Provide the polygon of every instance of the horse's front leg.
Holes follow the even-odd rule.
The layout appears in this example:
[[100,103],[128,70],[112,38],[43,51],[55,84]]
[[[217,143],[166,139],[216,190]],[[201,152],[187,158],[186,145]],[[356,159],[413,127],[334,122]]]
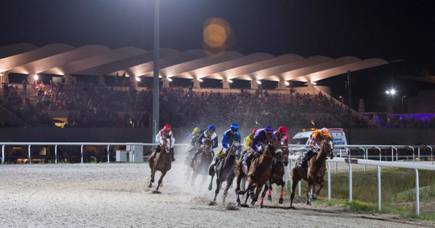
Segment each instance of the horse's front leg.
[[283,204],[284,197],[285,191],[285,182],[283,181],[281,185],[280,195],[279,200],[279,204]]
[[324,187],[324,183],[322,180],[319,184],[318,188],[313,197],[313,199],[317,199],[317,197],[320,193],[323,187]]
[[213,180],[215,175],[214,173],[211,177],[210,184],[209,182],[208,190],[211,191],[212,189]]
[[264,188],[262,192],[260,203],[260,207],[263,208],[264,202],[264,198],[266,194],[267,191],[268,193],[268,189],[270,193],[270,189],[266,183],[264,186]]
[[151,188],[154,181],[155,173],[155,169],[153,168],[152,167],[151,172],[150,182],[148,186],[150,188]]
[[293,207],[293,202],[295,195],[297,185],[300,180],[293,178],[292,183],[292,190],[290,198],[290,207],[291,209],[295,209],[294,205]]
[[270,180],[268,183],[265,184],[268,186],[268,201],[272,201],[272,194],[273,188],[271,182],[270,184]]
[[158,191],[160,186],[162,185],[162,183],[163,179],[166,174],[166,172],[162,172],[162,173],[159,179],[158,184],[156,188],[156,191]]
[[307,199],[306,203],[307,205],[311,205],[312,197],[313,184],[309,182],[308,184],[307,195]]

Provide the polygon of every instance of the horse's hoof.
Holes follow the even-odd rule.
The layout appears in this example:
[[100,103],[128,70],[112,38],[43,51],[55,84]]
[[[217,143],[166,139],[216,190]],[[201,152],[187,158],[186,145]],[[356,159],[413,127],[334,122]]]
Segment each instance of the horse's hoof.
[[272,201],[272,197],[270,195],[267,197],[268,201]]
[[309,201],[306,202],[307,205],[311,205],[311,202]]
[[152,186],[152,184],[150,184],[149,183],[148,188],[151,188]]
[[241,204],[240,206],[242,207],[249,208],[249,205],[245,204]]
[[209,184],[208,190],[211,191],[212,190],[212,186],[210,185]]
[[216,201],[211,201],[211,203],[210,201],[208,205],[211,206],[217,205]]
[[280,198],[279,200],[279,204],[283,204],[283,198]]
[[161,192],[157,190],[152,191],[153,194],[160,194]]

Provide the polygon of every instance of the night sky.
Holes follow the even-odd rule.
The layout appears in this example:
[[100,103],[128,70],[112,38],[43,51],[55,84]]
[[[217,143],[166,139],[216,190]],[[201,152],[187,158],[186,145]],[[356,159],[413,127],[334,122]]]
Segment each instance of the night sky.
[[[430,89],[435,86],[399,80],[401,75],[421,76],[426,75],[435,75],[435,19],[433,1],[412,0],[408,1],[351,1],[269,0],[161,0],[161,46],[183,50],[198,48],[202,47],[202,31],[204,23],[209,17],[220,17],[227,21],[231,28],[231,40],[228,49],[237,51],[247,54],[255,52],[266,52],[274,54],[295,53],[303,56],[320,55],[335,57],[350,55],[362,58],[379,57],[389,60],[402,60],[400,62],[370,70],[353,74],[354,101],[364,97],[369,109],[378,110],[382,108],[375,103],[377,96],[383,96],[384,87],[397,86],[403,95],[413,96],[421,89]],[[77,46],[88,44],[102,44],[112,47],[133,46],[151,49],[153,40],[153,1],[149,0],[2,0],[0,18],[1,29],[0,45],[22,42],[27,42],[39,45],[61,42]],[[327,80],[324,84],[332,85],[335,96],[345,94],[344,83],[345,75],[332,80]]]

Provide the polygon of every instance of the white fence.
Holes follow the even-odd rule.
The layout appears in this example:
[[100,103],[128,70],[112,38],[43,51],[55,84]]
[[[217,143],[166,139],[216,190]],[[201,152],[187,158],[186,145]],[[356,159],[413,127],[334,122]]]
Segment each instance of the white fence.
[[[354,158],[359,158],[368,160],[370,158],[378,160],[384,160],[397,161],[400,159],[404,159],[411,157],[412,161],[421,160],[423,157],[434,161],[434,149],[435,145],[334,145],[334,151],[337,157],[348,157],[349,152],[352,150],[360,150],[363,154],[363,156],[351,156]],[[289,144],[290,151],[296,152],[307,149],[307,146],[303,145],[293,144]],[[374,150],[378,152],[376,156],[369,156],[369,151]],[[422,155],[422,151],[427,151],[431,154],[426,155]],[[386,152],[387,150],[391,152],[391,155],[386,156]],[[411,152],[411,156],[407,153],[403,153],[403,150]]]
[[[331,163],[343,163],[348,164],[348,170],[349,182],[348,180],[349,187],[349,191],[348,200],[350,203],[353,199],[352,191],[353,192],[352,185],[353,180],[352,173],[352,164],[357,164],[377,167],[377,184],[378,206],[379,212],[382,208],[382,184],[381,171],[382,167],[402,168],[415,170],[416,201],[416,216],[420,215],[420,197],[419,174],[419,170],[426,170],[435,171],[435,165],[429,164],[425,164],[413,162],[395,161],[394,162],[388,161],[380,161],[363,159],[341,158],[336,158],[332,159],[327,159],[327,190],[328,200],[331,200],[331,196],[332,192],[331,187],[332,186],[331,179]],[[290,156],[290,161],[295,161],[300,157],[296,156]],[[300,196],[301,189],[300,184],[298,188]],[[291,169],[291,163],[289,167]]]
[[[107,163],[110,163],[110,147],[115,146],[154,146],[157,144],[149,143],[144,143],[130,142],[124,143],[102,142],[0,142],[1,148],[1,163],[4,164],[6,159],[5,152],[5,146],[27,146],[27,158],[30,164],[32,163],[32,159],[31,148],[33,146],[54,146],[54,155],[55,163],[58,164],[58,146],[80,146],[80,163],[84,163],[84,146],[106,146],[107,154]],[[187,144],[175,144],[175,146],[187,146]]]

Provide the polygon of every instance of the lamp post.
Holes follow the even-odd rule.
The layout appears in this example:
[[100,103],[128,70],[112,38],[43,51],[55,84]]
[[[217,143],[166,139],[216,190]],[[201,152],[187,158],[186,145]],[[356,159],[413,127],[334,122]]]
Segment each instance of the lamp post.
[[[159,77],[159,10],[160,0],[154,0],[154,39],[153,62],[153,113],[152,128],[153,136],[157,134],[159,126],[159,82],[160,84]],[[155,137],[152,137],[153,141],[154,143],[155,141]]]

